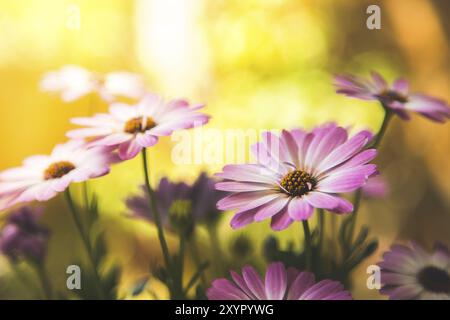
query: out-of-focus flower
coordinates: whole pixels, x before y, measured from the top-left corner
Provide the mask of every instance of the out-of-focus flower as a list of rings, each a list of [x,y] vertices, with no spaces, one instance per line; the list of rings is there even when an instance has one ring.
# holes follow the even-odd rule
[[[247,266],[243,268],[241,276],[235,272],[230,272],[233,281],[225,279],[218,279],[213,282],[211,288],[207,290],[207,295],[209,300],[352,300],[351,294],[345,290],[342,284],[336,281],[328,280],[323,280],[316,283],[314,274],[307,272],[300,272],[293,268],[286,269],[282,263],[276,262],[269,265],[266,273],[264,282],[254,268]]]
[[[48,230],[38,224],[37,220],[41,213],[42,212],[27,207],[23,207],[11,213],[5,226],[0,234],[0,248],[1,252],[14,262],[21,258],[31,259],[37,262],[42,262],[45,257],[47,250],[47,243],[49,236]]]
[[[214,185],[215,181],[207,176],[206,173],[202,173],[191,186],[183,182],[175,183],[171,182],[166,178],[161,179],[158,187],[155,191],[156,195],[158,209],[161,216],[162,223],[167,229],[172,230],[182,227],[189,227],[196,223],[214,224],[218,220],[220,211],[216,208],[216,203],[221,196],[221,192],[214,189]],[[142,195],[129,198],[126,202],[131,211],[133,216],[146,219],[153,222],[153,216],[149,198],[144,185],[142,188]]]
[[[105,75],[103,80],[102,85],[99,90],[99,94],[107,101],[113,101],[117,97],[121,96],[130,98],[135,99],[139,99],[143,97],[146,91],[144,82],[141,76],[133,73],[122,71],[118,71],[114,72],[111,72]]]
[[[436,245],[432,253],[426,252],[414,242],[410,246],[398,245],[393,245],[390,250],[383,254],[383,261],[379,263],[381,270],[381,281],[384,287],[379,291],[383,294],[388,295],[390,299],[409,300],[413,299],[436,300],[450,300],[450,251],[444,246],[440,244]]]
[[[164,228],[174,231],[174,229],[170,221],[170,215],[178,219],[182,218],[193,222],[191,215],[192,202],[189,197],[189,187],[185,182],[173,183],[166,178],[162,178],[160,181],[155,193],[157,201],[157,207]],[[140,187],[142,191],[141,195],[131,197],[126,200],[127,207],[130,209],[132,216],[154,222],[154,216],[150,202],[150,198],[147,192],[147,188],[144,186]]]
[[[408,82],[403,79],[398,79],[393,82],[392,86],[389,86],[385,79],[377,73],[372,72],[371,79],[359,77],[351,75],[340,75],[335,77],[334,82],[337,92],[355,98],[366,100],[377,100],[381,102],[384,107],[394,112],[403,119],[407,120],[410,118],[408,111],[416,112],[436,122],[445,122],[450,116],[450,107],[445,101],[422,94],[414,93],[410,93]]]
[[[145,87],[143,79],[139,75],[122,71],[109,73],[102,75],[88,70],[79,66],[71,65],[63,66],[60,70],[50,72],[44,75],[41,81],[40,86],[43,91],[49,92],[60,93],[63,101],[67,102],[71,102],[91,93],[97,93],[105,100],[109,102],[114,101],[116,97],[121,96],[136,99],[141,98],[145,92]]]
[[[86,148],[86,143],[82,140],[73,140],[63,144],[57,145],[53,150],[51,155],[38,155],[27,158],[20,167],[10,169],[0,172],[0,204],[2,204],[1,210],[19,203],[34,201],[47,201],[66,189],[72,182],[80,182],[105,175],[110,172],[110,164],[116,160],[114,155],[109,148]]]
[[[362,131],[349,138],[346,130],[333,124],[326,124],[309,132],[299,129],[282,132],[281,137],[269,132],[263,133],[263,140],[252,147],[253,154],[257,157],[258,163],[251,164],[228,165],[223,168],[223,172],[216,175],[226,180],[215,185],[217,189],[233,193],[218,202],[218,208],[223,210],[238,209],[231,222],[232,228],[239,228],[254,222],[271,218],[271,227],[275,230],[284,230],[295,220],[307,220],[312,214],[314,208],[322,208],[337,213],[347,213],[353,211],[353,205],[336,194],[353,191],[364,185],[369,177],[377,172],[375,164],[368,164],[376,155],[376,149],[363,150],[373,136],[370,132]]]
[[[243,259],[247,258],[252,254],[254,253],[254,249],[251,240],[246,236],[242,234],[241,234],[232,241],[230,245],[230,251],[233,256],[237,259]]]
[[[157,143],[159,136],[170,136],[174,130],[186,129],[202,125],[208,122],[209,118],[208,116],[197,111],[203,107],[203,105],[192,107],[185,100],[175,100],[165,103],[160,96],[148,94],[136,105],[129,105],[121,103],[115,103],[111,105],[108,114],[97,114],[92,117],[84,118],[73,118],[72,122],[79,125],[86,126],[86,128],[78,129],[68,132],[69,138],[95,138],[93,145],[100,146],[110,146],[119,148],[119,155],[122,160],[127,160],[135,157],[143,148],[150,147]]]
[[[367,182],[361,189],[362,189],[363,196],[367,197],[368,198],[384,198],[389,192],[389,187],[385,179],[381,176],[374,176],[376,177],[371,177]]]

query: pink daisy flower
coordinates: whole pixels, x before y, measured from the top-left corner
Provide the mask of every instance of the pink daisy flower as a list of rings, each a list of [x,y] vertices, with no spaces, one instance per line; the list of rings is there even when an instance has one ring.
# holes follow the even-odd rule
[[[437,244],[432,252],[428,252],[424,250],[417,244],[411,242],[411,246],[397,245],[393,245],[388,252],[384,253],[383,257],[383,261],[378,264],[381,268],[381,281],[383,286],[380,292],[385,295],[394,300],[450,300],[450,251],[443,245]]]
[[[269,265],[265,277],[264,282],[254,268],[247,266],[243,268],[241,276],[235,272],[231,272],[232,281],[225,279],[218,279],[212,282],[212,287],[207,290],[207,296],[209,300],[352,300],[351,294],[345,290],[342,284],[336,281],[328,280],[323,280],[316,283],[314,274],[307,272],[300,272],[293,268],[286,269],[282,263],[277,262]]]
[[[389,192],[389,186],[386,180],[381,176],[376,176],[371,178],[367,181],[367,182],[362,188],[362,192],[365,197],[370,198],[383,198],[387,196]]]
[[[71,102],[91,93],[97,93],[105,100],[109,102],[113,101],[117,97],[121,96],[136,99],[141,98],[145,92],[145,85],[143,80],[139,75],[121,71],[108,73],[104,75],[99,74],[78,66],[72,65],[63,66],[60,70],[50,72],[44,75],[41,81],[40,86],[43,91],[56,93],[60,93],[62,100],[66,102]]]
[[[72,119],[72,123],[84,126],[87,128],[78,129],[68,132],[68,137],[77,139],[82,138],[94,139],[91,145],[100,146],[119,147],[119,155],[122,160],[127,160],[135,157],[143,148],[150,147],[157,143],[159,136],[170,136],[173,131],[180,129],[186,129],[202,125],[208,122],[209,117],[197,111],[203,107],[203,105],[192,107],[185,100],[173,100],[167,103],[163,101],[161,97],[152,94],[148,94],[136,105],[129,105],[122,103],[115,103],[110,106],[109,113],[105,114],[97,114],[92,117],[76,118]]]
[[[80,182],[105,175],[110,172],[110,165],[115,159],[108,148],[86,148],[86,143],[81,140],[73,140],[63,144],[57,145],[53,150],[51,155],[38,155],[27,158],[23,163],[23,166],[6,170],[0,173],[0,210],[8,208],[19,203],[31,202],[35,200],[40,201],[46,201],[54,197],[59,193],[67,189],[70,184],[76,182]]]
[[[353,211],[353,204],[337,195],[340,193],[353,191],[363,186],[369,177],[376,173],[376,165],[367,163],[376,156],[376,149],[363,150],[372,138],[372,134],[366,131],[362,131],[349,138],[347,130],[334,124],[326,124],[309,132],[299,129],[288,131],[284,130],[280,136],[267,132],[263,134],[263,141],[254,145],[252,151],[259,162],[254,164],[227,165],[217,176],[226,180],[216,184],[216,189],[231,192],[231,194],[219,201],[217,205],[220,210],[238,210],[230,223],[233,228],[239,228],[255,222],[271,218],[271,226],[273,230],[283,230],[296,220],[307,220],[313,213],[313,208],[321,208],[337,213],[347,213]]]
[[[445,101],[422,94],[409,92],[409,86],[407,81],[403,79],[396,79],[391,87],[382,76],[375,72],[372,72],[371,79],[359,77],[351,75],[339,75],[335,77],[334,82],[337,92],[351,97],[366,100],[377,100],[382,103],[384,107],[392,111],[398,115],[403,119],[407,120],[410,118],[408,111],[419,113],[425,117],[437,122],[445,122],[450,116],[450,107]]]

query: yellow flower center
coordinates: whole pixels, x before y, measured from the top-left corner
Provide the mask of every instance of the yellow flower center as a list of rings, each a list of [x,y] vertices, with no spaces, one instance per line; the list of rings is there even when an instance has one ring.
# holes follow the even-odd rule
[[[317,182],[310,174],[304,171],[300,170],[296,170],[289,173],[282,178],[280,184],[282,188],[282,191],[294,197],[301,196],[313,190]]]
[[[67,174],[76,168],[71,162],[65,161],[60,161],[52,164],[45,170],[44,175],[44,179],[47,180],[55,179],[60,178]]]
[[[124,127],[124,132],[132,134],[141,133],[151,129],[155,127],[156,125],[155,121],[150,117],[146,118],[145,126],[144,124],[143,117],[137,117],[127,121]]]
[[[192,208],[192,202],[189,200],[178,199],[180,200],[174,200],[169,209],[169,215],[177,219],[183,219],[189,216],[191,212]]]
[[[400,93],[396,91],[392,90],[387,90],[378,95],[379,99],[380,99],[387,102],[387,103],[396,102],[404,103],[408,102],[408,98]]]

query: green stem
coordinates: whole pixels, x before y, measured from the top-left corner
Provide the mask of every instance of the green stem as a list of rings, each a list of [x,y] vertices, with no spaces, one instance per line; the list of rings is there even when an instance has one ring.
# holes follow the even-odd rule
[[[382,139],[384,136],[388,126],[391,118],[392,118],[392,111],[383,106],[385,110],[385,112],[382,124],[380,129],[377,135],[375,140],[372,145],[373,148],[377,149],[381,143]]]
[[[352,241],[356,224],[357,216],[359,211],[362,195],[362,191],[360,187],[355,193],[353,204],[354,204],[354,209],[351,218],[352,219],[350,227],[350,239],[348,240]]]
[[[197,271],[190,280],[184,290],[184,294],[187,294],[192,288],[204,272],[209,265],[209,263],[207,262],[203,262],[199,267]]]
[[[37,274],[38,274],[42,287],[44,293],[47,300],[52,300],[53,295],[51,285],[49,280],[48,275],[42,262],[37,262],[33,265],[35,265]]]
[[[385,112],[382,124],[380,129],[371,147],[376,149],[380,146],[382,139],[384,136],[388,126],[393,114],[387,107],[383,105]],[[354,235],[354,231],[361,200],[362,196],[361,188],[356,191],[355,196],[354,203],[353,201],[354,208],[352,216],[350,236],[350,240],[352,240]]]
[[[197,244],[196,238],[195,236],[191,238],[190,244],[190,248],[194,262],[195,262],[197,269],[200,269],[201,263],[200,257]],[[206,280],[205,275],[203,272],[201,275],[201,279],[200,279],[203,286],[206,287]]]
[[[84,245],[93,270],[93,272],[97,287],[100,299],[104,299],[105,297],[103,291],[99,274],[97,269],[97,265],[94,256],[92,247],[88,236],[85,232],[83,226],[81,218],[75,205],[70,192],[70,189],[67,189],[65,193],[66,198],[71,214],[81,238]]]
[[[169,251],[164,232],[160,215],[157,208],[156,201],[157,201],[155,193],[150,184],[149,171],[148,169],[146,147],[142,151],[143,168],[145,177],[145,185],[150,198],[150,204],[152,212],[157,229],[158,236],[160,244],[164,258],[166,267],[169,271],[170,267],[170,258]]]
[[[84,181],[82,184],[83,197],[85,204],[85,208],[88,213],[90,210],[89,192],[89,190],[88,181]]]
[[[302,223],[303,224],[304,238],[305,243],[304,244],[306,259],[306,270],[311,270],[312,264],[312,250],[311,235],[309,225],[307,220],[303,220]]]
[[[184,263],[185,247],[185,243],[186,243],[184,235],[180,235],[179,242],[179,248],[180,264],[179,268],[181,272],[180,272],[181,274],[184,269]]]
[[[184,268],[185,246],[185,236],[182,234],[180,234],[179,239],[178,264],[176,272],[176,279],[174,285],[174,291],[172,294],[172,299],[181,300],[185,299],[183,287],[183,278]]]
[[[319,225],[319,246],[318,244],[319,251],[321,254],[324,239],[325,231],[325,219],[324,210],[322,209],[318,209]]]
[[[331,237],[332,241],[331,244],[333,252],[337,253],[337,246],[336,244],[338,240],[337,231],[337,216],[336,214],[332,214],[330,217],[330,221]]]
[[[214,226],[209,226],[207,230],[211,242],[212,252],[214,263],[213,262],[214,268],[213,266],[214,271],[218,277],[222,272],[222,256],[220,244],[219,240],[217,236],[217,228]]]

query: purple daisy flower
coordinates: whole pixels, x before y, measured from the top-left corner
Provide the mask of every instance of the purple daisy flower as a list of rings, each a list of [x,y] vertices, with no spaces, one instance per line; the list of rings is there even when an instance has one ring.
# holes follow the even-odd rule
[[[335,77],[334,82],[337,92],[351,97],[366,100],[377,100],[382,103],[384,107],[392,111],[398,115],[403,119],[407,120],[410,118],[408,111],[416,112],[431,120],[444,123],[450,116],[450,107],[445,101],[422,94],[409,92],[409,85],[407,81],[403,79],[396,79],[390,87],[385,79],[379,73],[371,72],[371,79],[359,77],[351,75],[339,75]]]
[[[0,172],[0,210],[6,209],[20,203],[24,203],[34,201],[47,201],[54,197],[59,193],[64,191],[73,183],[77,183],[103,176],[109,173],[111,164],[118,161],[116,155],[112,153],[110,148],[103,147],[87,148],[86,143],[82,140],[73,140],[56,146],[50,155],[36,155],[25,159],[21,167],[13,168]]]
[[[238,209],[231,222],[232,228],[239,228],[255,222],[271,218],[271,226],[273,230],[283,230],[296,220],[307,220],[313,213],[313,208],[321,208],[337,213],[350,213],[354,205],[337,194],[353,191],[363,186],[369,177],[377,173],[376,166],[368,163],[376,156],[377,151],[373,149],[364,149],[373,137],[369,131],[362,131],[349,138],[347,130],[334,124],[327,124],[316,128],[309,132],[299,129],[289,131],[283,130],[280,136],[267,132],[263,134],[263,140],[251,148],[259,163],[250,164],[227,165],[217,176],[226,180],[216,184],[216,189],[231,192],[231,194],[219,201],[217,205],[220,210]]]
[[[183,219],[190,220],[194,223],[204,223],[211,224],[215,223],[218,219],[220,212],[215,205],[222,195],[220,191],[215,190],[214,186],[215,181],[208,177],[206,173],[202,173],[191,186],[183,182],[175,183],[171,182],[166,178],[162,178],[159,183],[158,188],[155,190],[157,201],[158,210],[161,215],[162,222],[165,227],[173,230],[173,220]],[[129,209],[131,209],[133,216],[145,219],[153,222],[153,216],[149,201],[150,201],[145,186],[142,186],[142,195],[132,197],[127,199],[126,203]]]
[[[204,105],[191,106],[185,100],[175,100],[165,103],[160,96],[152,94],[147,94],[137,105],[130,105],[122,103],[115,103],[110,106],[109,113],[96,114],[92,117],[73,118],[72,123],[83,126],[84,128],[68,131],[67,136],[74,139],[94,139],[91,145],[100,146],[117,147],[121,160],[128,160],[137,156],[142,149],[155,145],[161,136],[170,136],[174,130],[187,129],[206,124],[210,120],[208,116],[197,111]]]
[[[389,192],[389,186],[386,180],[381,176],[377,176],[370,178],[365,185],[361,188],[363,195],[367,198],[382,198],[386,197]]]
[[[41,210],[37,211],[27,207],[23,207],[13,212],[12,212],[8,219],[7,223],[0,234],[0,251],[8,257],[12,261],[16,261],[20,258],[30,258],[37,262],[41,262],[45,257],[47,249],[47,244],[49,236],[48,230],[38,224],[37,220],[41,213]]]
[[[232,281],[225,279],[218,279],[212,282],[212,287],[207,290],[207,296],[209,300],[352,300],[351,294],[345,290],[342,284],[336,281],[328,280],[323,280],[316,283],[314,274],[307,272],[301,272],[293,268],[289,268],[286,270],[283,264],[279,262],[275,262],[268,266],[264,282],[254,268],[247,266],[243,268],[241,276],[235,272],[231,271]]]
[[[390,299],[401,300],[413,300],[417,299],[424,300],[450,300],[450,251],[444,246],[440,244],[436,245],[432,253],[427,252],[414,243],[409,246],[399,245],[393,245],[390,250],[383,255],[383,261],[378,264],[381,268],[381,281],[384,287],[379,291],[383,294],[388,295]]]

